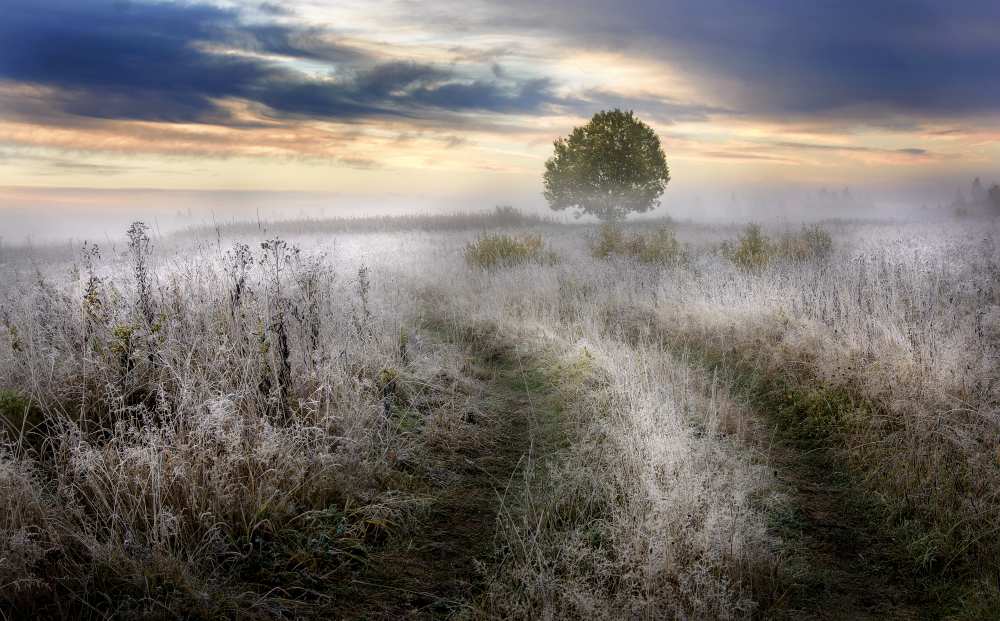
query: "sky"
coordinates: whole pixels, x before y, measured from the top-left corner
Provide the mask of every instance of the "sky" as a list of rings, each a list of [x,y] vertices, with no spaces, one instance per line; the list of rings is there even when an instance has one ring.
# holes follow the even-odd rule
[[[659,133],[673,177],[663,201],[665,208],[702,194],[752,192],[775,187],[910,190],[910,197],[947,195],[976,176],[1000,182],[1000,4],[994,0],[812,0],[646,0],[366,1],[300,0],[278,1],[2,0],[0,27],[0,205],[30,219],[33,209],[99,205],[114,209],[164,203],[182,210],[215,202],[233,209],[328,195],[341,197],[329,204],[410,209],[479,204],[541,205],[541,175],[553,141],[601,109],[632,109]]]

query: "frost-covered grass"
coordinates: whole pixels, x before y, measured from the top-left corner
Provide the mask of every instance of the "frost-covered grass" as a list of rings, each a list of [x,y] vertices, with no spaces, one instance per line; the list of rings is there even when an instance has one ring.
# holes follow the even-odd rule
[[[563,259],[556,265],[523,267],[477,277],[462,291],[460,273],[448,277],[450,296],[462,308],[458,315],[487,319],[527,332],[526,341],[563,343],[617,353],[600,365],[631,400],[619,418],[608,413],[594,414],[603,441],[625,439],[614,450],[616,468],[634,482],[659,462],[648,446],[672,446],[671,455],[705,455],[704,449],[677,448],[679,432],[666,423],[682,412],[680,429],[708,429],[707,446],[715,447],[718,462],[672,479],[673,489],[712,490],[712,482],[730,481],[749,496],[766,494],[767,480],[752,477],[753,464],[720,449],[738,440],[731,432],[765,419],[730,415],[721,427],[702,410],[662,396],[664,386],[677,385],[669,370],[683,352],[724,360],[734,372],[758,374],[771,386],[791,385],[801,402],[776,404],[776,416],[826,417],[819,427],[804,419],[800,425],[851,469],[853,484],[880,507],[872,517],[897,545],[898,562],[948,599],[949,582],[965,585],[966,605],[975,610],[975,597],[996,598],[981,576],[997,573],[1000,554],[993,534],[1000,530],[1000,363],[1000,249],[996,222],[979,221],[960,225],[835,223],[821,229],[773,228],[759,233],[791,251],[774,253],[750,271],[717,251],[720,241],[732,238],[733,229],[713,235],[695,228],[692,253],[684,267],[655,268],[624,256],[606,262],[592,259],[578,231],[550,232],[546,240]],[[745,524],[747,556],[731,555],[725,560],[729,571],[750,559],[767,559],[765,536],[752,537],[754,514],[738,500],[730,508]],[[608,575],[643,576],[625,588],[627,592],[650,579],[649,568],[661,566],[650,549],[619,548],[613,559],[630,559],[644,569],[635,575],[620,566],[604,568]],[[656,513],[656,500],[670,495],[647,486],[637,497],[627,516],[620,524],[635,524]],[[557,581],[597,561],[568,556],[566,565],[535,564],[536,570]],[[592,455],[569,469],[591,482],[612,481],[614,467],[594,476]],[[637,361],[657,369],[647,375],[664,383],[642,385]],[[680,538],[704,541],[718,535],[676,528]],[[722,497],[741,498],[728,491],[704,502],[709,511],[721,510]],[[737,594],[697,601],[726,601],[729,610],[739,610]],[[562,583],[541,598],[578,592]],[[672,567],[673,580],[698,566],[680,564]],[[699,563],[720,551],[710,545],[699,550]],[[610,594],[592,604],[598,609],[614,599]],[[676,236],[684,242],[687,231],[681,225]],[[659,406],[645,411],[641,398]],[[593,593],[584,580],[578,593]],[[660,524],[658,532],[671,532],[670,524]],[[580,555],[580,534],[573,548]],[[661,426],[643,423],[649,416]],[[646,535],[631,541],[649,543]],[[822,395],[839,395],[837,403]],[[645,350],[642,342],[659,344]]]
[[[770,377],[854,394],[867,405],[843,420],[829,438],[858,474],[857,483],[882,498],[890,519],[910,530],[914,561],[930,571],[998,570],[995,532],[1000,528],[1000,419],[1000,248],[995,223],[965,222],[947,230],[926,225],[834,223],[800,233],[797,226],[759,233],[788,248],[747,269],[729,257],[722,242],[738,238],[741,228],[674,225],[669,247],[684,248],[684,261],[649,262],[625,252],[594,258],[585,227],[548,224],[510,231],[514,238],[534,235],[561,259],[480,270],[466,265],[465,250],[480,234],[473,230],[312,234],[298,229],[280,240],[240,228],[111,246],[5,249],[0,279],[0,396],[5,420],[0,462],[0,600],[26,610],[64,600],[81,610],[109,595],[125,613],[168,606],[191,616],[246,612],[263,617],[290,614],[295,599],[254,583],[236,569],[243,563],[272,568],[281,554],[325,558],[332,575],[422,502],[405,472],[436,446],[475,442],[445,414],[417,433],[407,412],[458,412],[464,402],[452,385],[468,373],[454,347],[436,343],[429,322],[448,333],[485,323],[535,363],[530,374],[557,388],[544,406],[556,413],[559,440],[526,457],[522,480],[511,482],[497,539],[503,562],[476,609],[487,615],[581,617],[745,617],[773,602],[781,588],[780,543],[766,527],[767,498],[775,491],[765,460],[750,450],[766,418],[750,411],[734,382],[694,365],[683,352],[710,352]]]
[[[0,454],[0,600],[27,614],[75,616],[99,604],[108,613],[132,615],[167,606],[191,617],[243,613],[267,616],[289,610],[266,585],[249,588],[237,567],[270,566],[270,549],[288,547],[285,562],[317,557],[334,569],[357,556],[356,549],[419,502],[393,466],[400,461],[420,461],[427,439],[447,431],[449,416],[429,416],[418,435],[408,429],[408,412],[430,407],[443,413],[462,407],[450,381],[461,364],[449,353],[409,334],[414,312],[407,283],[363,262],[336,263],[317,248],[306,250],[280,239],[198,244],[172,249],[141,239],[114,249],[83,248],[71,264],[46,264],[34,269],[11,268],[0,306],[0,377],[6,422]],[[307,585],[277,584],[283,590]]]

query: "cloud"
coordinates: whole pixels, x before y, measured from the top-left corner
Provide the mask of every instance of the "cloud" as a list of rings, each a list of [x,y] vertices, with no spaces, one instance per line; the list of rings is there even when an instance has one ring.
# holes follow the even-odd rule
[[[846,157],[852,160],[881,164],[902,165],[934,161],[950,158],[948,154],[933,152],[923,148],[883,148],[851,144],[838,144],[800,141],[734,141],[727,144],[713,147],[703,148],[696,142],[691,142],[685,152],[691,156],[719,160],[744,161],[762,161],[783,164],[805,165],[814,160],[817,154],[823,154],[823,161]]]
[[[984,146],[961,154],[992,153],[1000,96],[1000,5],[974,0],[943,9],[927,0],[887,0],[882,3],[835,2],[624,0],[614,4],[596,0],[512,0],[503,6],[480,0],[457,5],[431,0],[417,16],[408,0],[335,8],[312,3],[215,0],[5,0],[0,30],[0,142],[26,147],[113,153],[154,153],[172,156],[318,159],[359,167],[418,166],[420,153],[462,159],[495,158],[502,169],[547,150],[553,138],[600,108],[631,108],[664,133],[671,156],[813,165],[834,160],[895,163],[918,166],[952,157],[957,142]],[[686,141],[670,135],[673,130],[686,132]]]
[[[84,117],[189,122],[218,117],[222,112],[214,99],[245,94],[247,87],[273,76],[277,70],[267,64],[237,56],[208,53],[196,44],[227,39],[219,28],[234,17],[230,11],[203,5],[131,4],[105,2],[81,3],[70,0],[45,0],[41,2],[11,0],[0,23],[0,40],[4,40],[4,52],[0,57],[0,77],[10,81],[58,88],[62,93],[51,104],[68,115]]]
[[[67,173],[87,173],[105,175],[113,175],[143,170],[138,166],[91,162],[65,157],[55,157],[36,153],[13,150],[0,150],[0,164],[23,164],[30,168],[30,174],[37,176],[57,176]]]
[[[559,37],[568,45],[589,49],[600,48],[626,52],[668,64],[725,107],[760,116],[857,120],[897,124],[901,117],[954,117],[997,114],[1000,86],[1000,5],[992,0],[943,3],[933,0],[886,0],[879,2],[812,2],[717,0],[686,2],[678,0],[621,0],[612,4],[598,0],[553,0],[543,3],[526,0],[512,0],[500,11],[480,20],[479,27],[505,31],[511,29]]]
[[[944,137],[957,136],[963,136],[969,134],[968,130],[960,128],[946,128],[948,129],[935,130],[929,131],[928,134],[932,136]]]
[[[454,148],[462,146],[469,144],[469,140],[463,137],[454,135],[450,135],[442,138],[443,143],[446,148]]]
[[[277,2],[262,2],[257,5],[257,9],[263,13],[276,16],[289,16],[294,14],[294,11],[288,7]]]
[[[219,34],[222,42],[250,51],[286,56],[294,58],[346,63],[366,60],[365,53],[349,45],[339,43],[331,33],[319,27],[292,26],[275,23],[268,23],[248,25],[237,23],[224,28]]]
[[[616,108],[630,109],[654,121],[665,124],[688,121],[707,121],[713,116],[723,115],[728,116],[738,116],[737,112],[731,109],[695,102],[685,102],[673,98],[648,94],[622,94],[604,89],[594,88],[582,92],[569,102],[569,106],[578,113],[585,116],[597,109]]]
[[[923,148],[909,148],[889,149],[868,147],[856,145],[846,145],[784,141],[777,141],[768,144],[778,147],[803,150],[838,151],[842,152],[865,153],[891,154],[906,155],[917,157],[922,157],[932,155],[929,151]]]
[[[531,112],[555,100],[545,79],[475,78],[453,66],[441,67],[415,62],[385,61],[338,42],[332,31],[276,21],[248,24],[238,11],[202,4],[56,0],[9,0],[0,27],[4,53],[0,56],[0,80],[15,84],[49,88],[53,93],[38,106],[14,103],[15,114],[48,122],[60,115],[75,119],[107,119],[189,123],[238,124],[223,101],[242,100],[265,106],[267,118],[298,117],[348,120],[380,116],[425,117],[475,110],[503,113]],[[318,61],[328,68],[327,75],[299,70],[296,61]],[[286,57],[294,62],[283,62],[270,56]]]
[[[458,110],[481,110],[502,113],[521,113],[539,110],[546,104],[560,102],[552,92],[552,81],[546,78],[517,81],[512,87],[496,81],[450,82],[437,84],[417,89],[412,92],[410,99],[414,102],[425,106]]]
[[[449,47],[447,51],[451,53],[456,61],[465,62],[492,63],[494,68],[494,73],[499,66],[499,61],[509,56],[526,52],[521,45],[511,45],[495,46],[482,48],[478,47],[461,46],[461,45]],[[501,77],[498,73],[496,77]]]
[[[343,157],[341,158],[337,158],[337,161],[342,164],[349,167],[364,170],[369,170],[378,168],[378,163],[372,159],[362,158]]]
[[[732,160],[764,161],[788,164],[800,163],[797,160],[778,156],[742,151],[708,150],[696,151],[699,156],[711,159]]]

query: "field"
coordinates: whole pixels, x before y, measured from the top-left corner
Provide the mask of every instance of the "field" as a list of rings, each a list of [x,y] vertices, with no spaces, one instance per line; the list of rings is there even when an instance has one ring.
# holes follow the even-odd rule
[[[488,216],[237,224],[158,237],[140,223],[113,245],[0,246],[0,615],[4,618],[644,618],[940,618],[975,619],[1000,617],[1000,230],[995,219],[919,222],[830,222],[761,227],[644,221],[614,229],[552,222],[502,210]]]

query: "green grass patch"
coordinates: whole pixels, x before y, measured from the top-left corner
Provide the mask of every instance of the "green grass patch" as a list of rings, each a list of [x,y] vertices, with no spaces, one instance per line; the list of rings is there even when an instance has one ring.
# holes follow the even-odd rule
[[[776,243],[779,255],[790,260],[808,260],[828,257],[833,252],[833,241],[831,235],[819,225],[815,225],[802,228],[799,232],[785,234],[779,237]]]
[[[0,390],[0,431],[6,433],[10,439],[15,440],[31,436],[44,424],[44,418],[42,412],[30,402],[31,401],[18,392],[11,390]]]
[[[745,227],[736,240],[723,242],[720,248],[721,254],[742,269],[749,271],[759,270],[775,260],[798,261],[813,260],[827,257],[833,252],[833,243],[831,235],[819,225],[804,227],[797,233],[786,233],[773,240],[767,236],[758,224],[750,224]]]
[[[509,267],[531,263],[546,264],[554,263],[557,259],[555,253],[547,249],[543,238],[539,235],[528,235],[516,236],[504,234],[483,234],[477,240],[466,245],[465,252],[465,260],[470,266],[487,269],[495,269]]]
[[[861,424],[870,419],[875,406],[868,400],[859,398],[843,388],[821,385],[803,386],[778,378],[768,382],[768,390],[759,394],[758,401],[780,425],[788,439],[796,443],[820,446],[828,444],[837,436],[850,430],[853,425]]]
[[[596,258],[607,259],[613,256],[627,257],[646,264],[675,265],[683,263],[688,259],[685,248],[677,239],[672,229],[665,226],[648,233],[638,232],[627,232],[617,225],[605,224],[599,230],[597,236],[591,243],[591,253]]]

